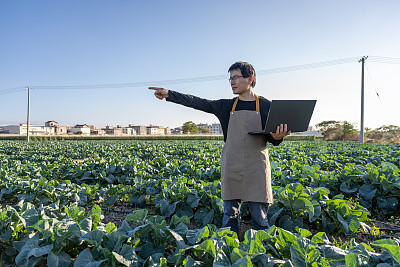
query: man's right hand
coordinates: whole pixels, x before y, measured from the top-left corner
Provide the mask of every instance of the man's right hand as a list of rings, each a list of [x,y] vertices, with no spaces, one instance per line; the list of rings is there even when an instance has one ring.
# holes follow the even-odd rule
[[[147,88],[151,90],[155,90],[155,91],[154,95],[160,100],[167,98],[168,98],[168,96],[169,90],[164,88],[156,87],[149,87]]]

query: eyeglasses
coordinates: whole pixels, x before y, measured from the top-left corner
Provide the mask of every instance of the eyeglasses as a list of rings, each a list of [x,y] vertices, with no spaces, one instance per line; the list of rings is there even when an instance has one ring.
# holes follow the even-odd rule
[[[229,82],[235,81],[239,78],[244,76],[240,76],[236,75],[236,76],[231,77],[227,80],[229,80]]]

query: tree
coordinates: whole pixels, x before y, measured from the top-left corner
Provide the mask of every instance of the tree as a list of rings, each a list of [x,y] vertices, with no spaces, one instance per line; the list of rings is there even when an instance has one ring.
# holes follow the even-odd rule
[[[184,134],[196,134],[198,133],[198,129],[196,124],[191,121],[189,121],[184,123],[182,129]]]
[[[353,141],[358,140],[359,136],[357,133],[357,130],[356,130],[354,125],[353,124],[346,121],[343,121],[341,124],[341,131],[342,133],[341,140],[348,141]]]
[[[384,125],[371,131],[370,138],[376,141],[379,140],[379,142],[388,143],[398,143],[400,140],[400,127],[398,126],[392,125],[386,126]]]
[[[322,132],[324,139],[325,140],[337,140],[337,137],[339,137],[342,135],[341,130],[340,122],[338,121],[331,120],[329,121],[324,121],[315,125]]]
[[[354,141],[358,139],[357,132],[357,131],[352,123],[345,121],[336,121],[333,120],[329,121],[324,121],[316,125],[317,128],[322,131],[323,137],[324,135],[324,140],[336,140],[347,141],[351,140]]]
[[[210,133],[210,130],[207,128],[201,128],[200,127],[199,132],[205,134]]]

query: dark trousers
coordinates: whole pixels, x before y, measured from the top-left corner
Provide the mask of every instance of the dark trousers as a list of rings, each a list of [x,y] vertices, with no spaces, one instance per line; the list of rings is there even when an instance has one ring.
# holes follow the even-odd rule
[[[222,227],[230,227],[232,231],[236,232],[239,238],[240,227],[239,220],[240,209],[242,201],[239,198],[234,200],[224,200],[224,214],[222,222]],[[268,220],[267,215],[268,208],[270,204],[269,203],[249,202],[248,203],[249,208],[252,219],[253,230],[263,230],[269,228],[269,224]]]

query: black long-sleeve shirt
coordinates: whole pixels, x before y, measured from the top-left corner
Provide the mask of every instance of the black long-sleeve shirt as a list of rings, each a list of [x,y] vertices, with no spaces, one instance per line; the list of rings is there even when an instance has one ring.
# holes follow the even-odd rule
[[[230,117],[230,113],[233,105],[236,98],[229,99],[209,100],[197,97],[192,95],[184,94],[175,91],[169,90],[168,98],[165,100],[175,103],[213,114],[218,118],[221,124],[222,129],[224,137],[224,141],[226,141],[228,129],[228,125]],[[260,96],[259,98],[260,106],[260,110],[262,127],[264,129],[271,102],[267,99]],[[237,104],[235,110],[251,110],[256,111],[256,101],[243,101],[239,99]],[[270,142],[275,146],[279,145],[283,139],[276,140],[268,133],[265,137],[266,142]]]

